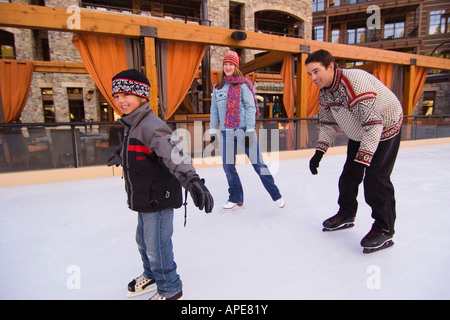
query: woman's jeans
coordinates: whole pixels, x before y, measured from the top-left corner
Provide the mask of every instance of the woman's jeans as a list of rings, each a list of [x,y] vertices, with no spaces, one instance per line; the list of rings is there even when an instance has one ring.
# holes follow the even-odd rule
[[[236,170],[235,162],[236,158],[238,144],[242,146],[254,169],[260,178],[263,185],[274,201],[280,199],[281,195],[278,188],[275,184],[274,179],[267,166],[264,162],[260,151],[256,133],[255,131],[247,133],[243,133],[245,129],[240,128],[240,129],[221,131],[221,149],[224,173],[225,172],[229,187],[229,197],[228,201],[235,203],[243,203],[244,201],[243,188],[238,174]]]
[[[136,240],[143,264],[145,276],[150,279],[155,279],[158,292],[161,296],[168,297],[172,296],[177,293],[182,289],[182,283],[179,276],[176,271],[177,266],[174,260],[172,240],[173,228],[173,209],[170,208],[155,212],[138,212],[138,222],[136,234]]]

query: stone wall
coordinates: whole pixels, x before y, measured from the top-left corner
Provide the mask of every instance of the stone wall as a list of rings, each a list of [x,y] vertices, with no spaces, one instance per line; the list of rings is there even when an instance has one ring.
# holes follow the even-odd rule
[[[312,1],[308,0],[236,0],[232,2],[241,4],[244,7],[240,23],[244,31],[255,31],[255,12],[267,10],[284,12],[293,16],[302,21],[301,34],[301,38],[311,39],[312,29]],[[229,28],[229,14],[230,0],[209,0],[208,16],[212,26],[224,28]],[[222,70],[222,58],[229,48],[211,46],[211,70]],[[255,50],[244,50],[241,57],[243,63],[250,61],[254,59],[254,54],[260,51]]]

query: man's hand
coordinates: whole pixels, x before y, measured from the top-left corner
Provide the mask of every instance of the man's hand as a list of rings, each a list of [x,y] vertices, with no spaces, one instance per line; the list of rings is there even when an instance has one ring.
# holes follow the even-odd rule
[[[319,164],[324,154],[322,151],[316,150],[315,154],[314,155],[311,159],[309,165],[311,173],[314,175],[318,174],[317,168],[319,167]]]

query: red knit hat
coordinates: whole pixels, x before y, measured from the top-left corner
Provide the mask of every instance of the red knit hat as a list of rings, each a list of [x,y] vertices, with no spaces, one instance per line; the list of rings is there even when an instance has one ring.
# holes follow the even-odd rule
[[[227,52],[224,57],[223,64],[228,63],[226,62],[234,64],[237,67],[235,68],[239,68],[239,63],[241,59],[235,51],[231,51],[231,50]]]

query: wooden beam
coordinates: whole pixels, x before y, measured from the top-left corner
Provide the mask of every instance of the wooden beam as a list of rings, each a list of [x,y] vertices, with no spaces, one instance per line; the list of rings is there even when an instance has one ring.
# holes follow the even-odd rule
[[[416,76],[416,67],[415,65],[411,65],[408,67],[406,67],[405,74],[404,82],[403,97],[403,111],[404,115],[411,115],[414,108],[413,104],[414,90],[413,92],[414,86],[414,80]]]
[[[247,74],[262,68],[278,63],[283,61],[285,54],[284,52],[269,52],[263,56],[246,63],[240,67],[240,71],[241,70],[243,74]]]
[[[150,107],[157,116],[158,114],[158,83],[156,62],[155,43],[155,39],[153,38],[146,37],[144,41],[145,47],[145,65],[146,75],[149,80],[151,85],[150,96]]]
[[[119,14],[111,12],[102,12],[86,9],[80,9],[79,16],[79,28],[71,29],[67,24],[74,13],[63,8],[58,8],[9,3],[0,3],[0,25],[9,27],[41,29],[81,33],[85,32],[97,34],[104,34],[127,37],[141,37],[140,27],[145,26],[157,28],[157,39],[201,43],[211,45],[255,49],[298,54],[300,45],[309,45],[312,52],[318,49],[324,49],[329,51],[337,58],[366,61],[391,63],[409,66],[411,59],[416,59],[418,67],[436,68],[450,70],[450,59],[446,59],[406,53],[357,46],[278,36],[246,31],[247,37],[246,41],[236,41],[231,38],[231,34],[234,30],[223,28],[203,26],[128,14]]]
[[[301,118],[306,118],[307,116],[308,99],[307,92],[307,80],[309,76],[305,64],[306,59],[308,54],[304,53],[300,53],[297,57],[297,71],[296,102],[296,112],[295,116]],[[307,143],[308,136],[307,131],[308,131],[306,121],[297,121],[297,147],[303,148],[306,147]]]
[[[307,80],[309,76],[307,72],[307,67],[306,69],[305,62],[308,54],[301,53],[297,57],[297,75],[296,110],[296,117],[307,117],[307,105],[308,101],[307,92]]]
[[[33,72],[37,72],[60,73],[69,73],[86,74],[88,73],[83,63],[68,62],[46,61],[37,61],[33,60],[33,68],[34,66]],[[2,59],[5,61],[25,61],[23,60],[18,60]]]
[[[34,68],[34,72],[38,72],[61,73],[65,73],[84,74],[88,73],[83,63],[64,62],[42,61],[33,61]]]

